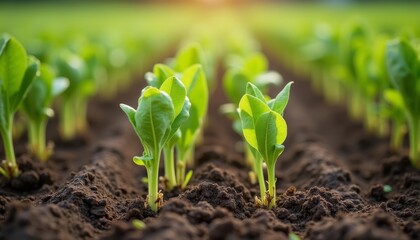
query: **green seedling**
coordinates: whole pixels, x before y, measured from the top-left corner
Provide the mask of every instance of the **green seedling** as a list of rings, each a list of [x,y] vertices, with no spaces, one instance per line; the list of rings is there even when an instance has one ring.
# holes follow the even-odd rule
[[[95,91],[95,82],[91,75],[87,65],[83,59],[74,53],[67,51],[63,51],[56,57],[55,66],[57,69],[57,74],[66,78],[69,79],[69,86],[63,93],[61,98],[60,115],[60,134],[64,140],[70,140],[78,135],[82,135],[86,132],[88,124],[87,121],[87,103],[89,98]]]
[[[205,117],[207,113],[208,101],[208,87],[205,74],[201,65],[196,64],[183,71],[181,79],[186,89],[188,98],[191,102],[190,116],[185,123],[180,128],[180,137],[176,143],[177,155],[177,183],[181,188],[185,188],[189,181],[192,175],[192,171],[189,171],[186,175],[186,166],[188,162],[192,162],[194,158],[194,149],[197,138],[202,129]]]
[[[405,108],[404,112],[409,129],[410,147],[410,156],[413,167],[420,168],[419,149],[420,151],[420,63],[418,54],[414,48],[410,44],[410,43],[403,39],[395,39],[387,44],[386,61],[389,75],[393,86],[400,94]]]
[[[250,82],[257,86],[261,90],[265,99],[268,92],[268,87],[271,85],[277,85],[281,83],[282,79],[281,75],[273,71],[268,71],[268,65],[266,57],[260,53],[256,53],[250,54],[245,57],[238,57],[235,59],[230,59],[229,64],[231,65],[231,69],[225,73],[223,84],[225,92],[232,103],[225,104],[221,106],[220,111],[227,116],[233,121],[233,129],[240,135],[242,135],[241,121],[237,110],[240,99],[246,92],[247,84]],[[246,160],[254,172],[250,172],[250,179],[255,179],[254,175],[259,170],[255,168],[255,162],[254,155],[249,145],[245,143],[244,148]]]
[[[19,169],[16,160],[12,137],[12,131],[14,115],[20,104],[26,95],[31,85],[38,70],[38,61],[32,57],[28,57],[24,47],[14,38],[6,35],[0,38],[0,132],[2,137],[6,158],[6,160],[1,161],[0,172],[7,180],[19,176]]]
[[[403,146],[403,142],[406,131],[405,110],[404,101],[401,95],[398,90],[392,89],[387,89],[384,93],[384,98],[388,106],[381,108],[381,114],[383,118],[389,119],[392,121],[391,144],[391,150],[396,151],[401,150]]]
[[[29,147],[32,154],[42,161],[46,161],[52,153],[52,145],[46,145],[46,129],[48,118],[53,116],[54,112],[51,108],[54,98],[63,92],[68,87],[69,83],[66,78],[57,78],[52,68],[45,64],[41,64],[39,74],[35,79],[27,95],[22,104],[22,108],[29,121],[29,127],[28,131]]]
[[[286,138],[287,134],[287,124],[282,116],[289,99],[290,89],[292,82],[289,82],[285,87],[274,99],[267,101],[263,94],[256,86],[251,83],[247,84],[246,94],[241,99],[239,103],[239,113],[242,125],[243,135],[255,159],[255,166],[260,188],[260,201],[262,205],[271,208],[275,206],[276,202],[276,185],[275,168],[278,156],[285,150],[282,144]],[[268,184],[268,192],[266,188],[263,171],[263,162],[267,164]]]
[[[187,92],[181,81],[175,77],[171,77],[165,81],[159,89],[155,87],[149,86],[144,89],[138,101],[138,106],[136,110],[124,104],[120,104],[121,109],[125,112],[139,138],[144,150],[143,155],[134,157],[133,160],[137,165],[141,165],[146,167],[148,179],[148,204],[152,210],[156,212],[160,207],[163,200],[163,196],[158,190],[158,182],[159,178],[158,174],[161,152],[167,143],[171,141],[176,134],[181,125],[189,118],[190,103],[187,97]]]

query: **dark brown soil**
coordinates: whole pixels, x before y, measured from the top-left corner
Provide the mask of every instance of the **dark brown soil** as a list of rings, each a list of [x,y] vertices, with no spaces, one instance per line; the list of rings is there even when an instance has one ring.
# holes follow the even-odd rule
[[[306,239],[420,239],[420,172],[411,167],[407,156],[389,153],[387,139],[379,139],[365,134],[362,126],[349,120],[344,107],[327,105],[322,98],[315,94],[304,79],[284,69],[282,64],[271,67],[281,72],[287,81],[295,81],[290,102],[285,115],[288,125],[289,136],[285,144],[286,149],[278,162],[277,175],[277,207],[272,210],[257,208],[253,197],[258,194],[258,186],[250,184],[248,177],[249,168],[236,148],[240,139],[232,130],[230,120],[219,114],[218,107],[227,100],[219,86],[211,97],[208,120],[202,144],[197,147],[195,172],[187,189],[166,195],[162,209],[157,215],[144,207],[147,187],[141,180],[146,171],[132,162],[131,157],[141,152],[140,144],[128,121],[117,105],[122,102],[135,106],[143,84],[140,80],[130,89],[111,101],[95,100],[91,103],[89,117],[91,129],[87,137],[72,143],[58,142],[55,154],[47,164],[43,165],[22,154],[25,150],[23,142],[19,142],[18,151],[23,173],[19,179],[0,188],[0,239],[223,239],[289,239],[288,235],[292,232]],[[143,230],[135,229],[131,223],[134,218],[144,221],[146,226]],[[393,188],[388,194],[383,191],[384,184]]]

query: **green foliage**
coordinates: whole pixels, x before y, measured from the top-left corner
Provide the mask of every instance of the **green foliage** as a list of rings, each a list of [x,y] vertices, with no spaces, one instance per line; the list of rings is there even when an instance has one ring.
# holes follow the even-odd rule
[[[239,113],[242,125],[243,136],[249,145],[257,163],[256,166],[256,171],[260,185],[261,197],[262,204],[271,208],[275,206],[276,192],[275,166],[277,159],[284,149],[283,143],[287,135],[287,126],[285,121],[282,116],[289,99],[290,89],[292,82],[289,82],[284,88],[274,99],[267,102],[263,94],[256,86],[251,83],[247,84],[246,94],[241,99],[239,103]],[[261,158],[267,165],[269,188],[267,196],[263,191],[265,191],[265,186],[264,177],[262,173],[262,163]]]
[[[8,179],[18,176],[19,170],[16,161],[12,138],[12,127],[14,114],[27,93],[38,70],[38,61],[32,57],[28,57],[24,48],[15,38],[6,35],[0,38],[0,131],[3,141],[6,157],[6,161],[2,161],[0,168],[0,174],[1,174]]]
[[[22,109],[26,115],[29,121],[29,146],[32,154],[42,161],[46,161],[52,153],[52,144],[47,148],[45,139],[46,131],[46,127],[48,118],[53,116],[54,112],[51,108],[54,98],[66,90],[69,84],[68,80],[65,78],[57,78],[52,68],[45,64],[41,64],[39,74],[35,79],[27,95],[22,104]]]
[[[165,146],[176,134],[179,128],[189,118],[190,102],[186,96],[187,94],[185,87],[179,79],[175,77],[171,77],[164,81],[160,88],[149,86],[143,90],[138,102],[138,106],[136,110],[124,104],[120,105],[121,109],[125,112],[139,138],[144,150],[143,156],[139,157],[134,157],[133,161],[137,164],[145,166],[148,174],[148,203],[152,210],[157,211],[160,206],[161,201],[163,200],[158,192],[158,174],[161,151]]]
[[[69,80],[69,86],[63,93],[61,98],[60,121],[60,133],[63,139],[70,140],[78,135],[82,135],[87,129],[86,115],[87,109],[87,102],[89,98],[95,91],[95,82],[89,75],[89,70],[84,60],[76,54],[66,50],[62,50],[55,59],[55,67],[57,70],[57,75],[65,77]]]
[[[414,48],[412,47],[410,43],[403,39],[397,39],[392,41],[387,45],[386,60],[389,75],[393,86],[401,96],[400,98],[397,93],[394,93],[394,102],[402,102],[404,106],[406,119],[409,127],[410,143],[410,155],[413,166],[420,168],[420,162],[419,156],[420,146],[420,63],[418,54]]]
[[[282,82],[282,77],[276,72],[268,71],[268,66],[266,57],[262,54],[258,52],[249,54],[244,57],[234,56],[231,57],[228,63],[230,66],[229,70],[225,74],[223,81],[224,90],[228,97],[231,102],[237,106],[242,96],[245,94],[246,90],[247,83],[250,82],[257,86],[263,93],[265,96],[267,93],[269,85],[278,85]]]
[[[177,181],[180,186],[186,186],[187,182],[186,183],[185,172],[186,164],[188,161],[192,161],[194,148],[197,137],[203,126],[205,117],[207,113],[208,99],[208,87],[205,74],[201,65],[195,64],[185,70],[182,75],[181,79],[186,89],[187,96],[191,103],[190,116],[185,123],[180,128],[181,136],[176,143],[177,153],[178,153],[177,164]]]

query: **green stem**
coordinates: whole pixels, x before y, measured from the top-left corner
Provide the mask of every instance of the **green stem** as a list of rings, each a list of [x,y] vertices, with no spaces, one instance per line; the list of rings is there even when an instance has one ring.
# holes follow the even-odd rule
[[[155,151],[154,157],[157,159],[153,159],[153,162],[149,168],[147,168],[148,180],[148,204],[151,209],[155,212],[159,211],[158,210],[158,190],[159,170],[160,154],[158,150],[156,153]]]
[[[257,175],[258,180],[260,189],[260,193],[261,201],[263,201],[264,203],[266,196],[266,189],[265,180],[263,172],[263,161],[261,157],[256,157],[255,160],[255,168],[254,170]]]
[[[178,186],[182,186],[185,180],[185,175],[186,167],[185,158],[184,160],[185,155],[182,150],[178,149],[177,154],[176,178]]]
[[[64,99],[64,100],[62,104],[62,108],[60,120],[60,131],[61,135],[64,140],[69,140],[73,139],[76,133],[76,126],[73,99]]]
[[[272,166],[267,165],[268,180],[269,192],[271,199],[269,206],[270,209],[276,206],[276,185],[275,168],[275,164],[271,165]]]
[[[376,113],[374,106],[369,100],[366,100],[367,104],[365,107],[365,127],[369,133],[375,133],[378,126],[377,122]]]
[[[10,179],[18,176],[19,174],[19,169],[16,160],[13,143],[12,132],[12,122],[13,117],[11,117],[10,124],[8,124],[8,128],[4,130],[1,131],[2,138],[4,146],[5,154],[8,166],[4,169],[8,174]]]
[[[46,145],[46,141],[45,137],[46,133],[46,128],[47,122],[45,119],[38,122],[30,122],[29,125],[29,140],[30,148],[32,152],[39,160],[44,161],[48,159],[49,153],[47,152]]]
[[[88,125],[87,122],[87,106],[88,104],[86,99],[84,98],[78,98],[75,104],[76,107],[75,110],[76,117],[75,115],[76,123],[76,133],[81,135],[82,134],[86,131]]]
[[[185,162],[187,163],[188,167],[193,168],[194,166],[194,156],[195,158],[194,154],[195,144],[197,143],[193,142],[189,148],[185,155],[186,157],[184,158],[186,158]]]
[[[386,137],[389,132],[388,119],[385,118],[381,116],[378,116],[378,135],[381,137]]]
[[[363,116],[363,105],[364,103],[362,99],[358,90],[356,88],[352,93],[350,97],[350,111],[351,117],[355,120],[361,120]]]
[[[402,146],[404,133],[403,128],[404,130],[404,125],[402,122],[398,121],[394,121],[393,124],[392,128],[391,143],[391,149],[395,151],[401,150]]]
[[[175,172],[174,153],[174,146],[170,146],[172,147],[166,147],[163,149],[164,157],[165,179],[166,178],[168,182],[167,188],[168,186],[168,190],[172,190],[175,185],[177,184]]]
[[[414,167],[418,168],[420,167],[419,160],[419,146],[420,148],[419,142],[419,138],[420,134],[419,129],[420,120],[414,117],[410,117],[409,119],[410,141],[410,156],[412,163]]]

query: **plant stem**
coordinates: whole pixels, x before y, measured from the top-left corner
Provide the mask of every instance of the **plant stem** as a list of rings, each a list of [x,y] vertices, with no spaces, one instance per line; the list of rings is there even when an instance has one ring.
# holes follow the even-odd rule
[[[73,99],[64,99],[63,103],[62,104],[62,108],[60,120],[60,132],[63,139],[67,140],[71,140],[75,136],[76,126],[75,120],[74,111]]]
[[[358,90],[355,88],[350,96],[350,109],[351,117],[355,120],[361,120],[363,116],[363,105],[364,103]]]
[[[255,168],[254,170],[257,175],[258,180],[259,184],[261,201],[264,201],[266,196],[266,188],[264,176],[263,171],[263,161],[261,157],[255,157]]]
[[[270,203],[268,207],[271,209],[271,208],[276,206],[276,185],[275,168],[275,164],[271,165],[267,165],[268,181],[269,192],[271,199]]]
[[[165,147],[163,150],[164,156],[164,160],[165,176],[168,181],[168,186],[167,184],[168,190],[172,190],[175,185],[177,184],[175,172],[174,153],[174,146],[170,146],[172,147]]]
[[[7,129],[1,131],[2,138],[5,152],[6,159],[8,164],[8,167],[4,170],[8,172],[10,178],[13,178],[18,176],[19,174],[19,170],[17,165],[16,160],[13,143],[12,132],[12,122],[13,117],[12,116],[9,122],[10,122]]]
[[[186,168],[185,159],[184,160],[185,155],[183,152],[183,150],[178,149],[177,154],[177,163],[176,176],[177,184],[181,187],[185,179],[185,172]]]
[[[153,159],[153,162],[150,167],[147,168],[148,178],[148,204],[151,209],[155,212],[157,212],[158,208],[158,180],[159,171],[160,154],[158,150],[154,155],[155,159]]]
[[[75,114],[76,116],[74,117],[76,121],[75,126],[76,124],[75,128],[76,134],[83,134],[86,130],[88,125],[87,122],[87,106],[88,104],[86,99],[84,98],[78,98],[76,102],[75,103]]]
[[[46,141],[45,137],[46,133],[46,129],[47,121],[44,119],[39,122],[30,122],[29,125],[29,140],[30,148],[32,152],[39,160],[43,161],[47,160],[48,156],[48,154],[46,151]]]
[[[414,167],[418,168],[420,167],[419,160],[419,146],[420,148],[419,142],[419,138],[420,134],[419,130],[420,120],[416,118],[411,116],[408,118],[409,120],[410,140],[410,156],[412,164]]]
[[[374,131],[378,128],[378,124],[376,116],[376,112],[374,106],[374,104],[370,101],[372,100],[366,100],[365,113],[365,127],[369,133],[374,133],[378,131]]]
[[[402,147],[404,132],[404,123],[403,123],[400,121],[394,121],[393,124],[392,128],[391,143],[391,149],[395,151],[397,151],[401,149]]]

